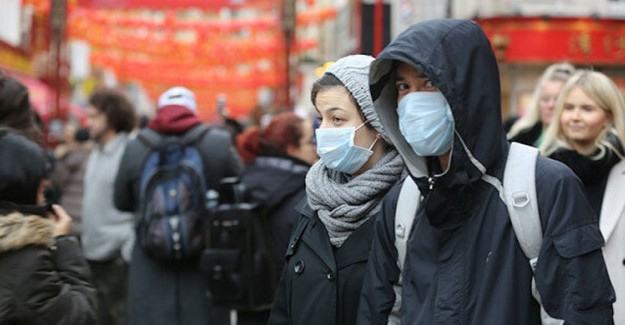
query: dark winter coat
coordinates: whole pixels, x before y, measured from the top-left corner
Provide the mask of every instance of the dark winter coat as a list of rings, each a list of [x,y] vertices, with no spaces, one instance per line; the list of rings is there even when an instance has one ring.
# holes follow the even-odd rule
[[[90,273],[76,238],[70,237],[53,238],[52,221],[38,216],[26,216],[16,213],[0,216],[0,324],[6,325],[17,324],[41,325],[60,324],[92,325],[96,320],[96,292],[93,286],[89,283]]]
[[[525,129],[521,130],[518,134],[508,140],[511,142],[516,142],[524,144],[531,146],[537,146],[536,143],[539,139],[543,133],[543,129],[542,122],[539,121],[530,128]]]
[[[431,178],[433,188],[428,187],[428,179],[414,177],[424,198],[416,217],[408,243],[402,278],[402,324],[540,324],[539,307],[531,293],[532,270],[515,237],[506,207],[497,190],[501,185],[509,146],[501,125],[499,75],[496,61],[488,39],[474,21],[449,19],[429,21],[411,26],[383,51],[372,65],[370,79],[377,112],[389,136],[404,160],[411,175],[428,172],[398,130],[397,123],[395,83],[390,74],[394,59],[406,62],[421,70],[446,97],[453,113],[455,132],[448,170],[443,174]],[[581,183],[567,167],[551,159],[539,157],[536,168],[536,187],[543,234],[543,242],[535,272],[536,283],[545,308],[553,317],[564,319],[567,324],[612,324],[612,306],[614,294],[601,252],[604,241],[597,224],[597,219],[585,197]],[[394,301],[393,285],[400,277],[394,243],[395,238],[394,221],[399,188],[388,194],[378,219],[360,306],[359,324],[385,324]]]
[[[305,197],[305,176],[310,167],[307,163],[298,159],[286,156],[281,157],[275,156],[258,156],[246,167],[242,177],[242,182],[250,191],[253,198],[263,204],[267,212],[269,233],[271,237],[272,252],[274,256],[277,281],[284,264],[284,257],[293,227],[297,220],[295,205]]]
[[[207,298],[207,277],[200,271],[197,263],[173,265],[157,261],[148,256],[139,246],[135,244],[129,271],[128,318],[129,324],[170,325],[205,325],[210,321],[216,324],[227,323],[229,318],[228,310],[212,307]],[[208,188],[217,189],[220,180],[225,177],[239,175],[242,170],[242,165],[228,133],[212,127],[197,144],[204,163],[204,168]],[[121,161],[119,171],[116,179],[114,200],[117,208],[123,211],[139,211],[139,181],[144,161],[150,151],[144,142],[137,138],[129,142]],[[167,134],[181,134],[198,125],[199,121],[191,113],[182,110],[173,115],[176,119],[167,123],[162,116],[151,123],[151,126],[162,124],[168,127]],[[172,127],[176,125],[180,125],[179,130]],[[194,118],[197,122],[191,123]]]
[[[326,228],[309,205],[300,204],[297,209],[302,215],[295,227],[286,254],[286,261],[268,324],[322,324],[326,325],[345,324],[356,324],[356,320],[363,278],[365,271],[373,230],[373,217],[367,221],[351,234],[340,248],[336,248],[331,245]],[[304,293],[299,296],[293,296],[293,292]]]

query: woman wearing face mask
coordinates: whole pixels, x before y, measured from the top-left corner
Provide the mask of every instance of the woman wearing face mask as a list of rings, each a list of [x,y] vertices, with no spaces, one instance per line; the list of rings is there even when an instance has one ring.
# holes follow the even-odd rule
[[[508,139],[512,142],[517,142],[537,147],[540,146],[544,133],[551,122],[556,100],[564,84],[571,75],[575,72],[575,68],[569,63],[557,63],[549,66],[543,73],[536,86],[530,103],[525,115],[524,115],[513,124],[507,135]]]
[[[306,177],[306,187],[307,199],[297,209],[301,216],[292,233],[278,290],[269,321],[270,324],[355,324],[362,282],[373,232],[373,217],[380,209],[382,199],[391,187],[400,181],[404,172],[403,164],[396,150],[388,144],[377,115],[374,110],[368,85],[368,74],[372,56],[354,55],[342,58],[328,68],[324,74],[313,86],[311,95],[312,101],[321,119],[321,126],[316,130],[317,151],[321,159],[312,166]]]
[[[625,140],[625,103],[619,90],[609,78],[602,73],[591,71],[579,71],[567,82],[557,103],[554,115],[554,121],[547,131],[545,140],[540,148],[543,154],[562,162],[571,168],[584,184],[589,201],[599,219],[600,229],[606,242],[603,253],[609,275],[616,293],[616,302],[614,306],[614,324],[625,324],[625,258],[625,200],[623,196],[625,189],[625,155],[623,151]]]

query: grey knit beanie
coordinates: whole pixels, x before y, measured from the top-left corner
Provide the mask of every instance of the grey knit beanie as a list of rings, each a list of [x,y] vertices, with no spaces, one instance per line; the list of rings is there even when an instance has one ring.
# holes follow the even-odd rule
[[[355,99],[367,121],[382,137],[385,141],[390,144],[390,140],[385,133],[382,125],[375,110],[369,87],[369,77],[368,77],[370,66],[374,59],[373,57],[366,55],[350,55],[340,59],[328,67],[324,73],[333,75],[343,83]]]

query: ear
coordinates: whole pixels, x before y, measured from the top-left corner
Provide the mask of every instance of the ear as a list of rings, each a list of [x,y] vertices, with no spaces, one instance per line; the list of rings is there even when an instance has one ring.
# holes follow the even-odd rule
[[[297,156],[297,155],[299,152],[300,147],[292,144],[288,144],[286,147],[286,153],[290,156]]]

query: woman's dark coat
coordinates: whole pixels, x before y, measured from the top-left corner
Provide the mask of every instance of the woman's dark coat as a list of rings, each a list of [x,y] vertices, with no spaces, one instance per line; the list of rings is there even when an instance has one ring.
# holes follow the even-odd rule
[[[38,216],[26,216],[16,213],[0,216],[0,324],[7,325],[15,324],[44,325],[54,324],[91,325],[96,322],[96,291],[90,283],[90,273],[88,265],[84,259],[77,239],[73,237],[62,237],[54,240],[51,221]]]
[[[413,177],[425,198],[415,220],[408,243],[402,278],[402,324],[540,324],[539,306],[531,294],[532,270],[514,234],[506,207],[496,186],[501,186],[509,145],[501,128],[499,74],[491,45],[479,26],[473,21],[449,19],[423,22],[410,27],[386,48],[372,65],[370,79],[377,112],[391,140],[402,156],[412,176],[424,171],[419,159],[398,130],[397,122],[395,85],[390,73],[395,59],[414,66],[427,76],[448,100],[453,114],[455,131],[449,167],[445,174],[434,177],[431,189],[426,178]],[[564,164],[539,156],[536,168],[536,185],[543,240],[535,273],[536,284],[545,308],[553,317],[563,319],[569,324],[612,324],[612,306],[614,294],[601,252],[604,241],[598,227],[597,219],[585,197],[580,181]],[[392,286],[400,276],[394,244],[395,236],[394,221],[399,189],[387,195],[382,210],[382,218],[377,218],[374,240],[364,284],[358,324],[385,324],[395,298]]]
[[[286,254],[286,261],[268,324],[322,324],[326,325],[345,324],[356,324],[359,299],[373,231],[373,217],[367,221],[351,234],[339,249],[331,246],[326,228],[309,206],[303,202],[298,207],[298,211],[302,214],[294,229]]]

